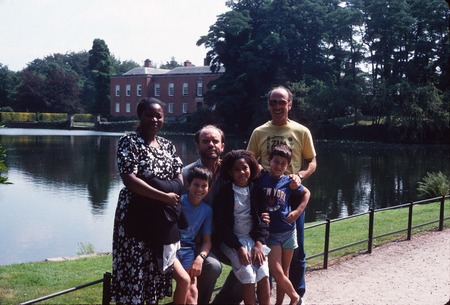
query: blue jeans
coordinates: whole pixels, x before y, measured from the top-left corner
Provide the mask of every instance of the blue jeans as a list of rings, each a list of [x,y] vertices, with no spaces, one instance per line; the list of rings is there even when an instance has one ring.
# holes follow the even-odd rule
[[[296,222],[298,248],[294,250],[294,252],[290,267],[290,274],[289,278],[294,288],[301,297],[305,294],[306,288],[305,278],[306,268],[306,255],[304,247],[304,230],[305,216],[305,212],[303,212]]]

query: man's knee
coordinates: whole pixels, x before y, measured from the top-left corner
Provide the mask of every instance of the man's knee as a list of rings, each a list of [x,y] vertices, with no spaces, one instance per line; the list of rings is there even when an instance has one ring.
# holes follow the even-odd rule
[[[211,255],[207,257],[203,263],[201,276],[211,278],[218,278],[220,275],[222,271],[222,266],[220,262],[213,256],[212,257]]]

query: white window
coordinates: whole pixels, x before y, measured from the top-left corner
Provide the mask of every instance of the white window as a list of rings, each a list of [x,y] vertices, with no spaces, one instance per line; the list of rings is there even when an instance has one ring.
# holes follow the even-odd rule
[[[188,113],[188,103],[183,103],[182,108],[183,113]]]
[[[116,102],[115,107],[115,111],[116,113],[120,113],[120,103],[118,102]]]
[[[116,96],[120,96],[120,85],[116,85],[115,88],[115,94]]]
[[[154,88],[154,96],[160,96],[160,85],[159,83],[155,83]]]
[[[136,88],[136,94],[137,96],[141,96],[142,94],[142,85],[140,84],[138,84]]]
[[[126,87],[126,96],[130,96],[131,94],[131,85],[127,84]]]
[[[174,96],[174,83],[172,82],[169,83],[168,91],[168,95],[170,96]]]
[[[132,103],[128,102],[126,104],[126,112],[129,113],[131,112],[131,104]]]
[[[171,101],[168,105],[168,111],[169,113],[173,113],[174,111],[174,103],[172,102]]]
[[[197,96],[202,96],[203,94],[203,85],[202,81],[197,81]]]
[[[189,83],[185,82],[183,84],[182,90],[182,94],[183,96],[187,96],[188,94],[188,84]]]

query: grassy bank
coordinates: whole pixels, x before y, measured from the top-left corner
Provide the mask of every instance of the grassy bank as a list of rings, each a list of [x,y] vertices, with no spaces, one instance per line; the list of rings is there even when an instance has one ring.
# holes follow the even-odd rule
[[[104,273],[111,271],[111,255],[104,255],[59,262],[44,262],[28,263],[0,266],[0,305],[15,304],[50,294],[100,279]],[[363,240],[367,239],[369,219],[368,215],[363,215],[340,221],[332,222],[331,227],[330,250]],[[382,235],[391,232],[405,229],[407,225],[408,213],[407,207],[393,210],[380,211],[375,214],[374,236]],[[102,285],[98,284],[47,300],[41,303],[50,304],[101,304],[102,292]],[[305,230],[305,246],[309,256],[323,252],[325,226],[316,226]],[[413,211],[413,227],[439,219],[439,203],[432,203],[424,205],[415,205]],[[353,255],[366,250],[367,242],[363,244],[347,248],[330,254],[330,259],[336,259],[344,256]],[[382,244],[391,240],[405,237],[407,232],[403,232],[375,239],[374,245]],[[307,261],[310,268],[319,268],[324,257],[319,257]],[[421,231],[437,229],[438,223],[433,223],[413,230],[413,234]],[[224,270],[217,284],[221,286],[229,271],[229,267],[224,265]],[[445,206],[445,217],[450,216],[450,201],[447,199]],[[446,220],[445,226],[450,228],[450,220]],[[306,227],[314,225],[307,222]]]

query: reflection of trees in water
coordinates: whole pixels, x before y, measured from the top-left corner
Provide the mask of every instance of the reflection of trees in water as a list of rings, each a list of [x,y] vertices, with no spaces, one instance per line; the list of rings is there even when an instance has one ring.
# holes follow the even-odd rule
[[[306,216],[307,221],[329,218],[333,219],[349,215],[365,212],[371,207],[378,208],[393,206],[418,199],[417,184],[427,172],[433,172],[441,170],[450,174],[449,146],[421,146],[374,143],[357,143],[317,142],[316,146],[318,158],[318,168],[315,174],[304,183],[311,189],[312,196]]]
[[[100,214],[105,210],[108,196],[112,181],[111,177],[115,168],[110,164],[114,162],[117,137],[87,136],[21,136],[19,140],[14,143],[14,167],[27,173],[39,183],[55,189],[61,188],[86,189],[89,194],[89,198],[94,214]]]
[[[417,199],[417,183],[429,172],[441,172],[450,176],[449,146],[421,146],[374,143],[362,143],[316,142],[318,166],[317,172],[304,183],[313,192],[306,214],[307,221],[329,218],[335,218],[367,211],[369,207],[380,208],[396,205]],[[102,214],[106,208],[109,193],[115,183],[120,181],[116,166],[116,150],[117,136],[56,136],[0,136],[0,143],[9,149],[6,162],[10,169],[15,168],[29,176],[33,181],[55,190],[61,189],[87,190],[93,214]],[[198,158],[195,148],[193,136],[167,136],[175,145],[185,164],[192,162]],[[226,138],[226,150],[245,147],[246,143],[241,139]]]

